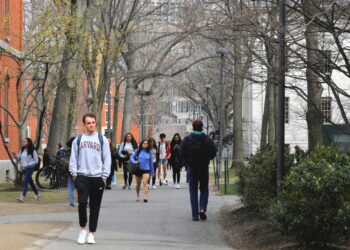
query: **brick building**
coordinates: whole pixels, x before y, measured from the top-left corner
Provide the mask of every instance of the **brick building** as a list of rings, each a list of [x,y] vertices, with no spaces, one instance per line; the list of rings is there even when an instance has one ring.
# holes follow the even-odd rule
[[[22,64],[22,56],[23,42],[22,38],[24,21],[23,16],[24,9],[23,4],[23,0],[0,0],[0,103],[4,108],[0,108],[0,117],[2,125],[2,129],[5,139],[10,151],[19,151],[19,132],[17,127],[8,113],[3,110],[7,109],[17,120],[19,107],[17,101],[17,96],[21,96],[21,81],[17,80]],[[10,163],[3,144],[0,139],[0,182],[8,181],[12,176],[12,167]]]

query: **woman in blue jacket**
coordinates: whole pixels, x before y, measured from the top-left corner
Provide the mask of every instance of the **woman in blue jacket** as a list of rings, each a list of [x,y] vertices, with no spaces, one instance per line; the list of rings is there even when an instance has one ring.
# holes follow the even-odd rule
[[[140,146],[138,150],[133,153],[130,159],[132,163],[139,163],[140,165],[139,169],[135,172],[136,180],[136,201],[140,201],[140,192],[141,182],[143,183],[144,195],[144,202],[148,202],[148,181],[150,177],[154,175],[153,158],[152,154],[149,150],[148,140],[143,140],[140,144]]]

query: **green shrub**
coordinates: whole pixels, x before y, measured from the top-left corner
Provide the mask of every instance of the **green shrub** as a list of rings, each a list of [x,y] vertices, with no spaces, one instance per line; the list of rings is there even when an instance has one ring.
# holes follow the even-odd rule
[[[350,227],[350,157],[345,154],[339,153],[335,147],[322,147],[318,148],[298,165],[293,167],[284,182],[284,189],[282,193],[271,206],[269,210],[269,216],[273,223],[286,233],[293,234],[302,244],[319,248],[325,247],[330,243],[349,233]]]
[[[248,166],[240,168],[238,172],[239,180],[237,184],[237,190],[239,194],[242,198],[243,203],[248,206],[255,206],[258,208],[262,208],[267,207],[271,199],[275,198],[277,193],[277,157],[276,148],[268,145],[261,147],[257,152],[249,161]],[[292,158],[289,152],[289,148],[287,148],[285,156],[285,168],[287,171],[290,167],[292,162]]]

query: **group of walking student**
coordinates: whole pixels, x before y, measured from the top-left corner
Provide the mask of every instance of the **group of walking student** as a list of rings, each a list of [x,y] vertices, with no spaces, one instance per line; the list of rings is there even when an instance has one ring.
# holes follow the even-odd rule
[[[110,139],[96,132],[96,116],[90,113],[84,115],[82,119],[85,133],[70,139],[67,145],[68,149],[60,162],[62,166],[66,165],[69,173],[68,186],[68,194],[70,205],[74,206],[74,199],[73,192],[75,187],[78,195],[78,210],[80,229],[77,244],[95,244],[94,235],[97,229],[98,219],[104,189],[111,189],[111,180],[119,162],[123,169],[124,184],[123,189],[131,189],[134,174],[136,183],[136,203],[141,201],[141,183],[143,187],[143,200],[146,204],[149,200],[149,188],[155,189],[159,186],[168,185],[167,172],[169,163],[173,172],[173,182],[174,188],[180,189],[180,171],[185,165],[187,172],[187,180],[189,187],[193,221],[206,220],[206,215],[209,193],[209,161],[215,157],[217,149],[210,137],[202,132],[204,124],[199,119],[193,122],[193,132],[182,140],[177,132],[169,143],[166,139],[166,134],[160,134],[160,140],[157,144],[154,138],[143,139],[138,146],[134,136],[130,133],[126,134],[118,150],[112,145]],[[21,151],[18,155],[13,154],[25,170],[24,189],[22,195],[18,197],[18,201],[23,201],[28,189],[28,184],[30,184],[35,194],[34,199],[39,199],[40,197],[31,177],[35,165],[39,161],[31,139],[26,138]],[[131,164],[139,166],[131,172]],[[88,201],[90,214],[88,219],[87,211]],[[198,189],[201,193],[198,201]]]

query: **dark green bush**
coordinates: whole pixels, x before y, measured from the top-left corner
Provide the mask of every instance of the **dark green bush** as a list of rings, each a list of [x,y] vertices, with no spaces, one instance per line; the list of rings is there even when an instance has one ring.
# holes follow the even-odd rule
[[[348,155],[341,153],[334,147],[323,147],[318,148],[298,165],[293,167],[284,182],[284,189],[282,193],[271,206],[269,210],[269,216],[273,223],[286,233],[295,235],[298,240],[303,244],[307,246],[320,248],[324,247],[349,233],[350,227],[350,158]]]
[[[240,168],[238,172],[239,178],[237,185],[237,190],[239,194],[242,198],[242,202],[248,206],[255,206],[260,209],[265,207],[269,205],[270,200],[276,197],[277,187],[277,165],[276,163],[277,159],[276,148],[268,145],[261,147],[257,152],[249,161],[248,166]],[[290,167],[292,163],[292,158],[289,152],[289,148],[287,148],[285,156],[285,166],[286,172]]]

